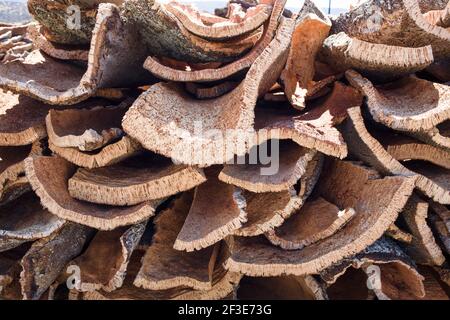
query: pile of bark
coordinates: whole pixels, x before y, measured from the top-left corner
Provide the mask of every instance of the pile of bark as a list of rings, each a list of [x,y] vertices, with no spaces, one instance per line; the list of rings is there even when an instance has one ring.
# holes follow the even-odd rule
[[[28,0],[28,6],[36,22],[25,26],[1,26],[0,48],[7,50],[0,68],[0,298],[7,299],[371,299],[448,299],[450,294],[450,86],[450,4],[445,0],[368,0],[332,21],[308,0],[298,13],[285,10],[285,0],[230,1],[226,9],[217,10],[217,15],[202,12],[187,4],[149,0],[99,1]],[[267,149],[274,150],[269,158],[277,161],[277,170],[270,172]],[[17,51],[21,57],[5,59]]]

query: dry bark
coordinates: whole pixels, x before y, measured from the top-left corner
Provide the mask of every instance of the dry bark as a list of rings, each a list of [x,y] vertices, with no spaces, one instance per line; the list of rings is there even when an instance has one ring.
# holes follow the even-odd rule
[[[421,9],[424,9],[424,5],[421,7],[418,0],[370,0],[351,11],[342,15],[333,22],[332,33],[344,32],[350,36],[367,42],[379,44],[385,44],[402,47],[419,47],[431,45],[433,49],[433,54],[436,59],[441,59],[449,56],[450,52],[449,46],[450,36],[450,31],[439,26],[429,23],[422,13]],[[428,0],[427,3],[433,2]]]
[[[319,183],[318,189],[323,198],[341,207],[353,207],[356,213],[352,220],[336,233],[328,238],[299,250],[287,251],[272,245],[265,239],[261,237],[248,238],[238,237],[229,240],[231,256],[224,265],[228,270],[238,272],[251,276],[275,276],[283,274],[304,275],[319,272],[342,259],[348,257],[361,251],[376,241],[389,227],[394,222],[410,196],[414,187],[414,181],[404,177],[393,177],[379,178],[376,171],[359,166],[353,163],[333,160],[324,171],[328,173]],[[346,197],[350,193],[353,197]]]
[[[52,213],[61,218],[97,229],[104,230],[111,230],[121,226],[129,225],[144,221],[154,214],[155,208],[158,205],[159,201],[145,202],[134,206],[122,207],[117,207],[100,205],[81,201],[71,197],[68,190],[68,181],[76,171],[76,167],[60,157],[30,157],[25,160],[25,164],[27,176],[33,189],[40,198],[43,205]]]
[[[284,65],[293,27],[293,20],[283,19],[276,37],[257,59],[248,72],[244,81],[235,89],[229,93],[218,98],[206,101],[193,99],[184,92],[181,87],[171,83],[163,83],[157,84],[141,95],[127,113],[122,124],[124,129],[129,135],[137,140],[147,149],[171,158],[178,163],[193,165],[203,165],[222,164],[232,159],[236,155],[241,156],[246,154],[249,149],[256,144],[253,131],[254,109],[258,97],[262,96],[276,81]],[[242,146],[243,141],[247,136],[252,140],[249,144]],[[214,135],[210,134],[208,130],[214,130]]]
[[[100,204],[120,206],[138,204],[147,201],[160,199],[169,197],[177,193],[189,190],[205,182],[206,180],[202,169],[180,165],[174,165],[170,160],[154,154],[143,154],[122,161],[118,164],[113,165],[101,168],[89,169],[80,168],[69,180],[68,185],[70,195],[77,199]]]
[[[57,60],[48,56],[37,50],[28,55],[23,62],[18,61],[0,65],[0,87],[8,89],[43,101],[50,104],[61,105],[74,104],[95,95],[99,89],[139,86],[151,81],[151,77],[141,67],[146,55],[146,49],[141,45],[139,36],[134,26],[124,23],[121,19],[118,8],[112,4],[100,4],[97,18],[90,47],[87,68],[80,67],[73,64],[68,64],[61,60]],[[31,76],[33,82],[29,81]]]
[[[343,274],[348,272],[349,268],[362,269],[367,276],[361,280],[367,283],[368,288],[373,291],[378,299],[382,300],[399,299],[401,300],[418,299],[425,297],[425,290],[423,282],[424,278],[419,272],[411,258],[407,255],[390,239],[382,238],[375,243],[353,257],[347,258],[325,270],[321,273],[321,277],[331,286],[336,283]]]

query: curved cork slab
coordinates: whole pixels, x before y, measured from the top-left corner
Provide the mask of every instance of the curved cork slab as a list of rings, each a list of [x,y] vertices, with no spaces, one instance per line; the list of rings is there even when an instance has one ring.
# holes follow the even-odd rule
[[[311,0],[306,0],[296,20],[296,26],[293,33],[289,55],[286,66],[281,76],[284,87],[284,91],[287,98],[294,108],[302,111],[305,107],[305,101],[313,92],[316,85],[314,80],[315,70],[315,62],[316,56],[322,46],[323,42],[328,35],[332,24],[329,18],[319,10]]]
[[[302,146],[310,149],[314,149],[327,155],[342,158],[347,157],[347,146],[342,136],[335,126],[342,122],[347,116],[347,109],[362,104],[362,96],[355,90],[336,81],[332,92],[309,112],[299,115],[297,111],[285,108],[265,106],[256,109],[255,126],[255,130],[260,131],[260,142],[269,137],[272,139],[290,139]]]
[[[433,54],[437,60],[448,57],[450,50],[450,30],[431,23],[426,18],[422,12],[421,7],[421,1],[417,0],[403,0],[399,1],[395,0],[369,0],[359,7],[344,14],[335,20],[333,24],[332,33],[346,32],[350,37],[372,43],[392,45],[402,47],[419,47],[431,45],[433,49]],[[372,21],[372,23],[367,23],[367,21]],[[397,36],[402,33],[401,37]]]
[[[28,156],[40,154],[42,150],[40,144],[37,142],[32,145],[13,147],[0,147],[0,198],[3,202],[7,199],[12,200],[21,195],[26,187],[27,181],[22,181],[25,173],[24,161]],[[11,191],[17,187],[18,188],[17,192]]]
[[[200,37],[215,41],[219,41],[236,37],[241,36],[256,30],[268,20],[272,10],[270,1],[268,4],[258,4],[254,7],[250,7],[242,18],[242,21],[236,22],[229,20],[229,19],[215,23],[210,24],[206,24],[202,21],[200,12],[195,7],[172,1],[165,5],[164,8],[175,16],[179,20],[186,30]]]
[[[79,67],[50,57],[37,50],[29,54],[23,62],[17,61],[6,64],[0,65],[0,87],[34,98],[53,105],[65,105],[74,104],[95,95],[99,89],[127,87],[141,85],[151,80],[146,71],[141,68],[146,55],[145,48],[141,45],[138,33],[129,25],[124,25],[119,15],[119,8],[109,3],[99,5],[97,17],[90,48],[87,68]],[[125,49],[127,53],[126,57],[121,54]]]
[[[307,165],[306,170],[301,179],[297,182],[295,186],[286,191],[278,192],[257,193],[245,192],[243,193],[246,203],[247,222],[244,223],[242,227],[234,232],[234,235],[250,237],[257,236],[266,233],[283,224],[294,212],[300,208],[312,192],[321,172],[323,164],[323,156],[318,152],[311,161]]]
[[[277,164],[277,168],[274,175],[270,169],[271,164],[261,164],[260,160],[258,164],[239,164],[225,165],[223,170],[219,173],[219,179],[224,182],[255,193],[276,192],[287,191],[300,179],[305,172],[308,164],[316,154],[316,151],[304,148],[289,140],[283,140],[275,143],[279,144],[279,150],[280,158]],[[254,147],[254,152],[259,147]],[[272,139],[272,147],[274,142]]]
[[[149,290],[165,290],[180,287],[186,287],[198,290],[209,290],[212,286],[212,275],[218,252],[218,245],[209,247],[200,251],[188,252],[176,250],[173,247],[178,235],[189,212],[192,200],[192,194],[186,193],[179,198],[175,200],[170,208],[158,215],[154,222],[156,228],[152,243],[148,249],[142,261],[142,266],[134,282],[134,285]]]
[[[343,32],[329,36],[324,42],[323,47],[320,53],[320,59],[324,61],[331,66],[337,71],[343,72],[349,69],[354,69],[376,78],[382,78],[396,77],[411,74],[425,69],[433,63],[434,59],[432,47],[429,45],[421,47],[406,47],[372,43],[357,39],[349,36]]]
[[[330,162],[324,170],[328,175],[323,176],[318,186],[318,191],[324,198],[340,207],[353,207],[357,214],[346,225],[332,236],[316,243],[299,250],[288,251],[272,245],[263,237],[255,237],[251,238],[237,237],[229,240],[230,244],[231,255],[225,265],[228,270],[238,272],[251,276],[276,276],[284,274],[301,275],[313,274],[321,271],[344,258],[354,255],[373,243],[384,233],[395,220],[406,203],[414,188],[414,181],[404,177],[392,177],[380,178],[374,171],[352,163],[335,160]],[[349,193],[353,197],[348,197]]]
[[[277,36],[258,58],[249,70],[244,81],[235,89],[229,93],[218,98],[209,100],[200,100],[194,99],[183,91],[181,87],[171,83],[160,83],[153,86],[146,92],[140,96],[127,113],[122,124],[124,129],[129,135],[137,140],[147,149],[171,158],[178,163],[193,165],[201,165],[222,164],[233,158],[234,154],[244,155],[248,149],[254,145],[254,141],[242,146],[243,139],[254,140],[253,124],[254,116],[254,108],[258,97],[265,93],[276,81],[284,65],[293,26],[293,20],[285,19]],[[225,145],[227,150],[222,150]]]
[[[132,205],[151,200],[166,198],[177,193],[189,190],[205,182],[206,180],[202,169],[180,165],[174,165],[170,160],[154,154],[143,154],[125,160],[117,164],[101,168],[89,169],[79,168],[74,176],[70,178],[68,186],[71,196],[77,199],[95,203],[120,206],[127,205]]]
[[[43,29],[41,25],[35,24],[31,24],[28,29],[28,35],[33,43],[34,47],[40,50],[46,54],[54,58],[62,60],[69,60],[88,61],[88,56],[89,52],[88,48],[82,45],[66,45],[62,44],[54,43],[48,40],[42,33]]]
[[[349,149],[352,155],[377,169],[381,173],[389,175],[415,176],[416,184],[417,188],[429,197],[438,202],[448,203],[448,187],[446,179],[448,170],[428,163],[423,166],[416,166],[412,168],[408,161],[403,163],[398,161],[388,153],[377,139],[376,139],[368,132],[363,119],[360,108],[352,108],[348,110],[349,117],[343,126],[342,132],[348,143]]]
[[[47,237],[60,229],[64,225],[65,221],[52,214],[41,206],[39,198],[34,193],[28,192],[20,197],[0,207],[0,251],[9,250],[25,242],[33,241],[38,239]]]
[[[404,300],[419,299],[425,297],[424,277],[419,272],[411,258],[403,252],[401,248],[393,241],[386,238],[382,238],[375,243],[353,257],[345,259],[329,268],[321,273],[321,277],[330,285],[337,283],[341,277],[343,278],[347,273],[353,269],[362,269],[365,275],[360,281],[373,292],[379,300]]]
[[[77,200],[71,197],[68,190],[68,181],[76,171],[76,167],[62,158],[57,157],[30,157],[25,160],[25,165],[27,176],[35,192],[41,199],[42,204],[52,213],[61,218],[94,228],[102,230],[111,230],[121,226],[134,224],[145,220],[154,214],[155,207],[157,206],[157,202],[147,202],[135,206],[123,207],[114,207],[89,203]]]
[[[352,85],[359,89],[367,98],[367,102],[368,108],[374,120],[394,130],[409,132],[419,132],[432,130],[438,125],[450,119],[450,90],[449,86],[431,82],[411,76],[389,84],[375,87],[368,79],[364,78],[354,71],[347,71],[346,76]]]
[[[268,47],[275,36],[283,31],[283,18],[281,17],[286,0],[275,0],[273,6],[271,16],[269,20],[265,25],[263,34],[259,40],[250,51],[241,58],[218,68],[208,68],[201,70],[190,71],[178,70],[162,64],[152,57],[148,57],[144,65],[144,67],[158,77],[167,80],[182,82],[201,82],[214,81],[227,78],[243,70],[250,68],[255,63],[258,58]]]
[[[217,172],[211,172],[212,170],[207,173],[208,180],[204,183],[195,189],[194,197],[188,214],[174,244],[174,249],[189,251],[200,250],[208,247],[218,242],[238,229],[247,221],[247,215],[245,211],[246,202],[241,192],[231,185],[222,182],[217,179]]]
[[[430,265],[441,266],[445,261],[445,257],[436,242],[432,231],[428,225],[427,222],[429,206],[427,202],[422,201],[418,196],[413,196],[406,205],[402,214],[403,218],[413,237],[411,244],[405,246],[406,252],[413,258],[416,263]]]
[[[449,152],[444,150],[409,137],[391,133],[383,135],[381,139],[379,139],[389,154],[399,161],[412,160],[420,160],[429,162],[447,169],[450,169],[450,157]]]
[[[211,300],[222,299],[228,296],[234,292],[241,278],[239,274],[227,272],[220,266],[222,264],[217,264],[212,277],[212,287],[207,290],[196,290],[185,287],[178,287],[162,290],[150,290],[134,286],[133,282],[141,267],[141,262],[142,252],[135,252],[132,257],[128,266],[126,276],[122,287],[110,292],[103,290],[99,290],[91,292],[85,292],[81,299],[90,300],[178,300]],[[79,298],[78,296],[74,298]]]
[[[121,128],[121,121],[131,102],[129,99],[117,106],[99,107],[88,109],[50,110],[46,118],[47,133],[52,144],[61,148],[77,148],[81,151],[93,151],[101,148],[121,138],[124,134]]]
[[[116,142],[108,145],[99,150],[92,152],[83,152],[76,148],[63,148],[53,145],[49,140],[49,148],[56,154],[70,162],[84,168],[99,168],[115,164],[137,154],[142,151],[140,144],[127,136],[125,136]]]
[[[121,227],[111,231],[100,231],[96,234],[83,254],[75,259],[69,264],[80,267],[80,277],[79,281],[75,283],[75,289],[83,292],[90,291],[102,290],[110,292],[122,287],[131,257],[139,242],[144,232],[147,221],[128,227]]]
[[[49,237],[38,240],[34,243],[21,260],[22,271],[20,274],[20,284],[22,295],[25,300],[36,300],[40,298],[55,281],[70,261],[75,257],[81,253],[85,245],[94,234],[94,230],[82,225],[71,223],[67,223],[63,228]]]
[[[355,211],[352,209],[341,210],[336,206],[322,198],[318,198],[307,202],[294,214],[279,227],[265,234],[272,244],[279,246],[286,250],[299,250],[307,246],[333,235],[348,223],[355,215]]]
[[[2,106],[0,110],[0,146],[14,146],[27,145],[46,137],[47,133],[45,123],[45,118],[52,106],[22,95],[15,94],[9,91],[0,90],[0,102]],[[90,108],[97,105],[102,105],[107,102],[101,99],[91,99],[72,107],[74,108]],[[63,106],[57,109],[64,109]]]

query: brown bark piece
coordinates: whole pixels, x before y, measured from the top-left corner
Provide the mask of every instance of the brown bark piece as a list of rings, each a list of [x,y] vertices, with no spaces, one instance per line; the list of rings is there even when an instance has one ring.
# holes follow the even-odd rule
[[[93,152],[83,152],[76,148],[63,148],[56,146],[49,142],[49,148],[56,154],[70,162],[78,166],[90,169],[104,167],[118,163],[123,160],[133,156],[141,152],[142,150],[141,145],[128,136],[124,136],[118,141]]]
[[[297,183],[294,188],[290,188],[289,190],[280,192],[255,193],[247,192],[242,193],[246,202],[246,206],[245,210],[247,215],[247,220],[240,229],[237,230],[233,233],[238,236],[253,237],[266,233],[283,224],[285,220],[289,218],[295,211],[299,209],[310,195],[321,173],[323,162],[323,156],[318,152],[308,164],[306,170],[301,179]]]
[[[114,4],[100,4],[90,48],[87,69],[70,64],[52,58],[36,50],[29,54],[23,62],[18,61],[0,65],[0,87],[35,98],[53,105],[63,105],[74,104],[95,95],[98,89],[105,88],[114,88],[138,86],[151,80],[147,72],[141,68],[146,55],[145,48],[141,45],[138,33],[129,24],[125,25],[119,15],[119,10]],[[121,54],[126,51],[126,55]]]
[[[345,32],[342,32],[329,36],[325,41],[319,56],[321,60],[333,67],[336,72],[343,72],[349,69],[354,69],[373,77],[380,79],[396,77],[403,75],[407,75],[424,69],[431,65],[434,61],[433,51],[431,46],[415,47],[406,47],[383,44],[372,43],[350,37]]]
[[[314,149],[327,155],[342,158],[347,157],[347,145],[339,132],[335,127],[347,117],[347,109],[353,107],[362,105],[362,96],[354,90],[336,81],[332,93],[323,101],[309,112],[299,115],[291,110],[272,107],[262,107],[256,109],[255,129],[258,130],[264,129],[261,134],[260,142],[265,137],[269,137],[272,139],[290,139],[302,146],[307,148]]]
[[[76,167],[60,157],[30,157],[25,160],[25,165],[27,176],[33,189],[40,198],[43,205],[52,213],[61,218],[94,228],[102,230],[111,230],[121,226],[129,225],[141,222],[153,215],[158,202],[146,202],[135,206],[123,207],[114,207],[89,203],[77,200],[71,197],[68,190],[68,181],[75,172]]]
[[[294,108],[301,110],[305,109],[305,101],[309,91],[314,87],[315,82],[313,81],[315,72],[315,66],[314,62],[317,54],[329,32],[331,27],[331,20],[318,9],[312,1],[307,0],[299,14],[293,34],[288,60],[285,68],[281,76],[284,87],[284,91],[286,96]]]
[[[317,199],[306,202],[293,216],[286,220],[284,224],[270,232],[266,233],[266,236],[272,244],[279,246],[286,250],[299,250],[314,243],[331,236],[337,232],[342,228],[352,219],[355,214],[354,210],[350,208],[349,209],[341,210],[336,206],[322,198]]]
[[[88,291],[102,290],[109,292],[122,287],[130,259],[144,232],[147,221],[128,227],[123,227],[110,231],[100,231],[95,235],[86,251],[69,264],[80,267],[80,278],[76,285],[76,289],[83,292]]]
[[[427,162],[423,167],[406,162],[402,164],[389,154],[377,140],[368,132],[363,119],[360,108],[353,108],[348,110],[349,118],[344,125],[342,132],[348,144],[349,148],[351,154],[385,174],[392,175],[415,176],[416,184],[417,188],[429,197],[438,202],[448,203],[448,185],[447,181],[448,169],[440,168]]]
[[[269,4],[259,4],[252,8],[248,9],[242,21],[236,22],[229,20],[222,21],[210,24],[205,24],[201,17],[201,13],[191,6],[176,2],[177,1],[170,1],[165,7],[165,9],[174,15],[188,31],[200,37],[215,41],[221,41],[227,39],[238,37],[256,30],[268,20],[272,9]]]
[[[134,0],[126,1],[121,7],[121,16],[130,24],[136,27],[136,31],[140,34],[141,43],[146,48],[147,56],[166,57],[173,59],[190,63],[229,62],[233,61],[244,54],[253,46],[259,37],[250,36],[245,35],[225,42],[211,41],[195,35],[187,30],[176,16],[167,10],[166,4],[153,0]]]
[[[225,163],[236,155],[244,155],[256,142],[251,140],[249,145],[242,145],[246,137],[254,138],[253,126],[254,114],[254,108],[258,97],[264,94],[276,81],[284,65],[293,26],[293,20],[283,19],[277,36],[258,58],[250,69],[244,81],[233,91],[216,99],[208,100],[196,100],[186,94],[180,87],[173,84],[158,84],[153,86],[137,100],[127,113],[122,124],[124,129],[129,135],[137,140],[147,149],[171,158],[178,163],[193,165],[208,165]]]
[[[88,61],[88,57],[89,51],[87,46],[77,45],[72,45],[53,43],[46,38],[42,33],[43,27],[37,24],[31,24],[28,29],[28,34],[33,43],[34,47],[40,50],[51,57],[62,60],[69,60]]]
[[[283,32],[283,18],[281,17],[286,0],[275,0],[273,6],[271,16],[269,20],[265,25],[263,34],[259,40],[250,51],[241,58],[226,65],[215,69],[208,68],[203,70],[189,71],[178,70],[165,66],[152,57],[148,58],[143,66],[161,79],[182,82],[198,82],[213,81],[227,78],[241,71],[252,67],[260,56],[267,50],[273,39],[277,37],[276,34]]]
[[[91,169],[78,169],[74,176],[69,179],[68,185],[69,191],[71,196],[77,199],[100,204],[121,206],[138,204],[146,201],[166,198],[180,192],[189,190],[205,182],[206,180],[202,169],[180,165],[174,165],[170,160],[154,154],[144,154],[127,159],[117,164],[101,168]]]
[[[218,245],[209,247],[202,250],[191,252],[180,251],[173,248],[178,235],[183,226],[185,220],[188,215],[192,200],[192,194],[186,193],[179,198],[175,200],[172,206],[159,215],[154,221],[156,229],[152,243],[144,256],[142,266],[134,282],[135,285],[149,290],[165,290],[180,287],[186,287],[198,290],[209,290],[212,286],[212,275],[217,255]]]
[[[52,285],[69,261],[79,254],[88,240],[90,239],[94,232],[94,230],[84,226],[72,223],[67,223],[64,227],[50,237],[42,239],[34,243],[30,249],[21,260],[22,270],[20,277],[20,283],[24,299],[31,300],[39,299],[46,290]]]
[[[380,140],[389,154],[399,161],[416,160],[426,161],[450,170],[450,152],[409,137],[396,134],[387,134],[382,136]]]
[[[427,223],[429,205],[416,196],[413,196],[408,202],[404,209],[402,215],[413,236],[413,240],[411,244],[405,246],[406,252],[413,258],[416,263],[430,265],[440,266],[446,261],[441,250],[437,244],[430,228]]]
[[[419,272],[411,258],[404,253],[399,246],[390,239],[382,238],[353,257],[345,259],[329,268],[321,273],[321,277],[330,285],[334,283],[345,273],[352,268],[359,269],[363,269],[367,276],[362,279],[367,287],[374,292],[378,299],[383,300],[402,300],[419,299],[425,297],[424,278]]]
[[[327,200],[341,207],[350,207],[355,209],[356,213],[352,220],[332,236],[309,246],[301,250],[288,251],[274,246],[262,237],[250,238],[236,237],[230,241],[231,256],[224,266],[231,271],[237,271],[250,276],[275,276],[283,274],[304,275],[318,272],[343,259],[359,252],[376,241],[389,227],[394,222],[410,196],[414,187],[414,181],[409,178],[401,177],[393,177],[379,178],[374,171],[352,163],[334,160],[323,171],[328,173],[320,182],[318,186],[318,192]]]
[[[449,52],[450,31],[439,26],[429,23],[422,12],[424,6],[417,0],[403,0],[399,1],[395,0],[371,0],[366,2],[359,7],[347,13],[342,15],[334,21],[332,31],[334,33],[345,32],[350,36],[367,42],[404,47],[419,47],[431,45],[433,49],[433,55],[438,59],[448,57]],[[428,4],[433,2],[427,0]]]
[[[60,229],[64,225],[65,221],[53,215],[41,206],[39,198],[33,193],[29,192],[9,203],[0,207],[0,252],[14,248],[22,243],[32,241],[49,236]]]
[[[407,132],[419,132],[431,130],[445,121],[450,119],[450,90],[449,86],[431,82],[414,77],[410,77],[388,84],[376,87],[368,80],[353,71],[348,71],[346,74],[347,79],[367,97],[367,102],[369,110],[374,120],[392,129]]]
[[[313,158],[317,151],[304,148],[289,140],[285,141],[279,141],[279,159],[276,166],[273,162],[269,164],[240,164],[226,165],[219,175],[219,179],[224,182],[255,193],[287,191],[300,179],[305,172],[308,164]]]
[[[174,244],[174,249],[179,250],[184,250],[189,252],[206,248],[218,242],[238,229],[247,221],[247,215],[245,211],[246,203],[241,192],[233,186],[217,180],[217,175],[209,175],[207,181],[195,189],[193,201],[188,214]]]
[[[93,151],[101,148],[108,144],[120,139],[123,134],[121,127],[121,121],[131,101],[127,100],[117,106],[102,107],[98,107],[90,109],[72,109],[59,111],[54,109],[49,112],[46,118],[46,122],[49,139],[53,145],[62,148],[77,148],[81,151]]]

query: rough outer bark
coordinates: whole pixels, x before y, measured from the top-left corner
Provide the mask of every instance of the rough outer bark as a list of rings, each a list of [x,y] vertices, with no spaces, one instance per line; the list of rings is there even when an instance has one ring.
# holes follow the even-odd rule
[[[89,44],[95,24],[95,19],[99,3],[112,3],[120,5],[124,0],[68,0],[28,0],[28,8],[33,17],[43,26],[44,33],[47,39],[55,43],[80,45],[81,44]],[[68,8],[73,5],[79,6],[81,16],[81,28],[70,28],[67,23],[70,12]]]
[[[35,300],[40,298],[42,294],[46,291],[64,269],[68,262],[80,253],[88,240],[92,237],[94,230],[82,225],[71,223],[67,223],[59,232],[47,238],[42,239],[34,243],[31,248],[22,259],[21,264],[23,269],[20,276],[20,282],[24,299]]]
[[[184,92],[181,87],[172,83],[168,84],[162,83],[153,86],[146,92],[139,97],[127,113],[122,123],[123,128],[129,135],[137,140],[147,149],[171,158],[178,163],[205,166],[215,164],[222,164],[233,159],[234,155],[242,156],[246,154],[250,148],[257,144],[253,128],[254,110],[258,98],[267,92],[276,81],[285,63],[294,23],[292,19],[283,19],[277,36],[257,59],[250,69],[242,83],[235,89],[229,93],[216,99],[206,101],[193,99]],[[203,135],[206,130],[214,130],[214,134]],[[247,145],[241,144],[249,138]]]
[[[125,136],[117,142],[106,146],[94,153],[83,152],[76,148],[64,148],[58,147],[49,142],[49,148],[56,154],[70,162],[77,165],[77,166],[91,169],[103,167],[115,164],[120,162],[141,152],[142,148],[139,143],[127,136]]]
[[[142,44],[146,47],[148,55],[169,57],[177,60],[195,63],[216,62],[229,62],[235,59],[244,53],[254,45],[254,40],[245,38],[220,43],[216,42],[214,43],[196,36],[185,29],[176,16],[169,12],[164,5],[160,4],[153,0],[130,0],[125,2],[121,8],[121,14],[127,22],[135,25],[142,39]]]
[[[237,60],[218,68],[208,68],[201,70],[187,71],[179,70],[163,65],[155,59],[150,56],[145,62],[144,67],[160,78],[167,80],[186,82],[195,82],[214,81],[227,78],[251,67],[262,53],[266,50],[277,33],[281,32],[282,28],[278,25],[283,18],[281,17],[286,0],[275,0],[273,7],[271,17],[264,27],[264,31],[260,39],[249,52]]]
[[[425,290],[423,282],[424,278],[419,272],[415,264],[408,255],[407,256],[395,242],[386,238],[382,238],[353,257],[347,258],[321,272],[321,276],[330,286],[334,283],[350,268],[363,269],[368,278],[367,280],[378,299],[382,300],[397,299],[417,299],[425,297]],[[380,278],[377,278],[377,274],[372,274],[374,266],[378,267],[380,271]]]
[[[186,30],[200,37],[213,41],[221,41],[245,35],[258,29],[269,18],[272,9],[270,3],[266,4],[258,4],[255,6],[248,9],[240,21],[233,21],[233,19],[229,19],[217,21],[211,21],[215,17],[209,17],[210,19],[205,23],[202,18],[202,13],[195,8],[189,5],[183,4],[173,1],[165,5],[164,8],[175,16],[179,20]]]
[[[404,177],[388,177],[381,179],[375,171],[349,162],[332,160],[323,171],[327,173],[319,183],[317,191],[324,198],[340,207],[351,207],[355,209],[356,215],[346,226],[332,236],[309,246],[301,250],[287,251],[272,245],[265,239],[261,237],[246,238],[238,237],[229,240],[231,255],[224,266],[229,270],[243,273],[250,276],[276,276],[284,274],[302,275],[316,273],[321,271],[344,258],[351,256],[363,250],[380,238],[383,234],[395,220],[406,203],[414,188],[414,181]]]
[[[119,15],[119,10],[114,4],[100,4],[91,44],[87,69],[66,63],[52,58],[36,50],[29,54],[23,63],[18,61],[0,65],[0,87],[38,99],[50,104],[59,105],[74,104],[95,95],[98,89],[129,87],[139,86],[150,82],[153,78],[141,67],[147,54],[134,25],[125,24]]]
[[[403,47],[420,47],[431,45],[433,49],[433,54],[437,60],[448,57],[450,53],[450,31],[444,28],[429,23],[423,15],[418,0],[370,0],[351,11],[338,17],[333,23],[332,33],[345,32],[348,36],[372,43],[384,44]],[[428,0],[429,4],[433,1]]]
[[[65,60],[69,60],[88,61],[89,48],[88,46],[60,44],[51,42],[42,34],[43,30],[42,26],[35,24],[31,24],[28,29],[28,35],[33,43],[34,47],[40,50],[50,56],[57,59]]]

